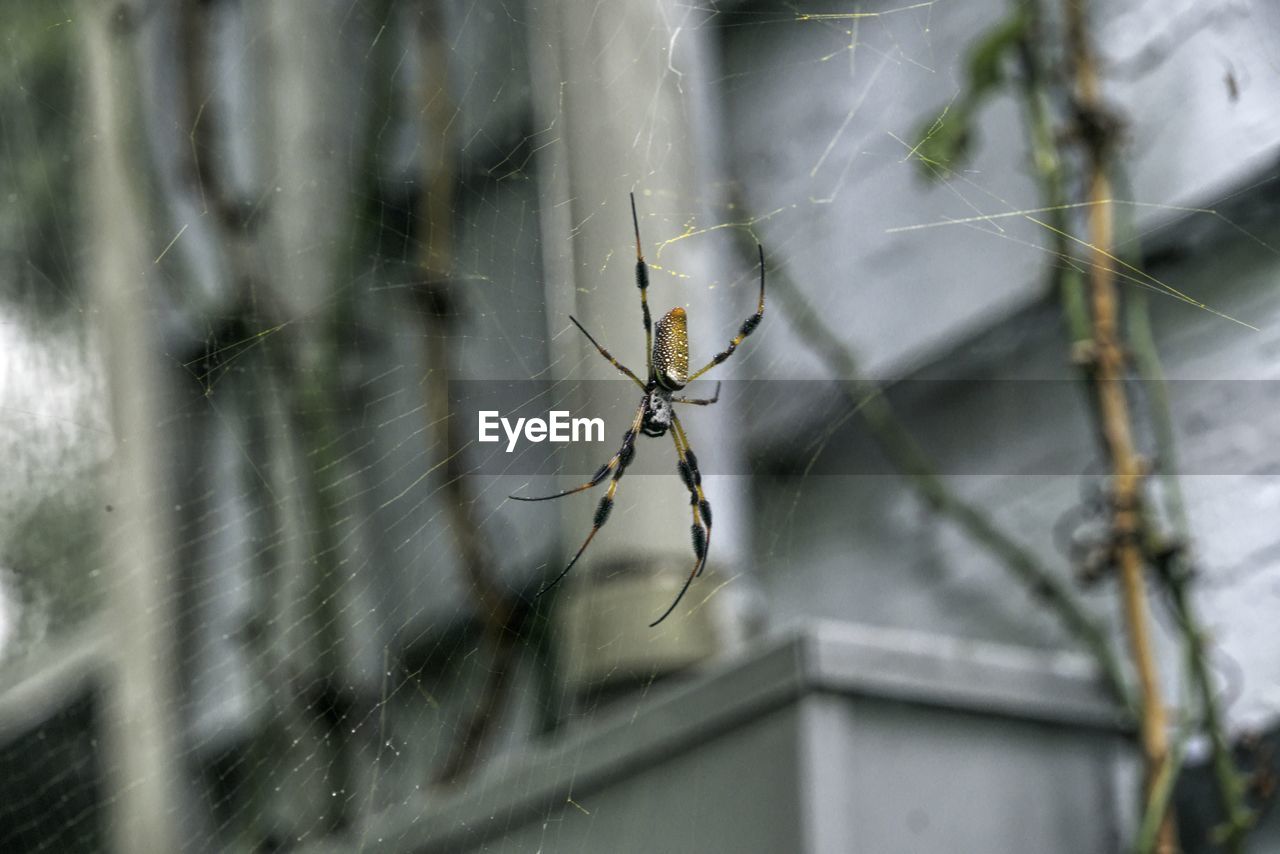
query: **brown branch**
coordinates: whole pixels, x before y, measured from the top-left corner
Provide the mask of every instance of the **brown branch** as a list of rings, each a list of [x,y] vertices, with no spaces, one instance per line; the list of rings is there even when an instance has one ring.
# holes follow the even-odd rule
[[[1131,654],[1139,680],[1142,714],[1139,720],[1148,795],[1153,794],[1169,756],[1167,721],[1157,673],[1143,573],[1145,562],[1140,540],[1140,502],[1144,466],[1137,453],[1132,434],[1132,421],[1124,385],[1128,362],[1118,331],[1119,306],[1113,264],[1114,233],[1111,184],[1107,169],[1115,134],[1101,100],[1097,66],[1087,35],[1084,0],[1065,0],[1068,47],[1074,70],[1080,141],[1084,149],[1088,208],[1088,240],[1090,260],[1090,305],[1093,324],[1092,367],[1098,414],[1113,477],[1112,526]],[[1171,809],[1162,818],[1155,847],[1158,854],[1172,854],[1178,850],[1174,820]]]

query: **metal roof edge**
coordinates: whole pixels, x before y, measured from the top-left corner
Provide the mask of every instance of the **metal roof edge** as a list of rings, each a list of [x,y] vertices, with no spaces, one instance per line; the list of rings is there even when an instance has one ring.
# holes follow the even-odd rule
[[[361,833],[367,850],[434,852],[455,851],[534,820],[572,798],[578,799],[696,745],[732,732],[810,693],[827,692],[1050,723],[1120,731],[1118,706],[1107,699],[1091,663],[1081,655],[1036,650],[924,633],[825,621],[808,621],[689,682],[659,688],[640,708],[617,708],[553,742],[494,760],[464,792],[436,792],[376,817]]]

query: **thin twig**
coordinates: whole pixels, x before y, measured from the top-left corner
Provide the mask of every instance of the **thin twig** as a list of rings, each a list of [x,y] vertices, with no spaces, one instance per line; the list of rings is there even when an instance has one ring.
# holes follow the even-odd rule
[[[1085,297],[1083,277],[1072,256],[1069,237],[1066,159],[1059,143],[1060,136],[1054,122],[1049,87],[1050,74],[1043,53],[1044,14],[1039,0],[1031,0],[1022,6],[1024,29],[1017,45],[1017,54],[1021,72],[1020,82],[1032,159],[1052,242],[1053,261],[1050,266],[1052,282],[1061,297],[1064,321],[1074,349],[1078,350],[1083,342],[1092,341],[1092,325]]]
[[[1146,393],[1147,409],[1153,420],[1155,447],[1155,473],[1159,479],[1169,523],[1180,538],[1185,542],[1190,534],[1189,520],[1178,474],[1178,456],[1167,383],[1150,323],[1149,300],[1144,292],[1137,290],[1128,298],[1125,313],[1129,345],[1134,357],[1134,362]]]
[[[1186,554],[1190,540],[1189,522],[1177,472],[1176,443],[1166,382],[1150,324],[1148,299],[1140,292],[1131,299],[1127,312],[1129,339],[1139,374],[1148,389],[1148,406],[1155,428],[1156,470],[1162,481],[1164,502],[1178,549],[1160,578],[1168,591],[1175,618],[1187,649],[1187,667],[1201,708],[1202,726],[1212,745],[1212,762],[1219,799],[1226,818],[1225,840],[1229,854],[1241,853],[1245,837],[1253,824],[1254,817],[1245,800],[1246,787],[1232,754],[1208,659],[1207,638],[1195,612],[1189,589],[1194,579]]]
[[[1198,624],[1188,591],[1190,573],[1178,559],[1167,573],[1165,583],[1170,594],[1173,610],[1186,643],[1190,674],[1200,703],[1204,729],[1211,742],[1213,767],[1216,786],[1226,822],[1222,830],[1228,853],[1237,854],[1244,851],[1244,841],[1254,822],[1254,814],[1245,801],[1246,785],[1238,770],[1230,747],[1208,664],[1208,653],[1205,634]]]

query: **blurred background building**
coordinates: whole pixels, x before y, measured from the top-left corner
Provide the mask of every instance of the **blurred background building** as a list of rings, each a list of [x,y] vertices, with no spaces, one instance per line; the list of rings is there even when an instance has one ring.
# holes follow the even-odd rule
[[[1093,655],[1042,588],[1062,589],[1122,660],[1125,638],[1115,578],[1087,572],[1106,503],[1107,470],[1053,280],[1084,265],[1051,227],[1054,212],[1083,234],[1081,207],[1046,208],[1016,53],[995,63],[1006,83],[970,109],[967,159],[951,173],[924,146],[968,101],[990,34],[1038,5],[1021,2],[506,2],[150,0],[0,4],[0,850],[779,851],[1126,851],[1142,815],[1133,727]],[[1091,29],[1119,142],[1115,211],[1125,299],[1143,299],[1168,383],[1133,383],[1135,400],[1168,393],[1181,491],[1160,496],[1185,510],[1199,612],[1226,735],[1251,777],[1252,851],[1275,850],[1280,829],[1265,805],[1280,698],[1280,443],[1280,49],[1280,8],[1263,0],[1097,3]],[[695,364],[723,348],[756,304],[756,241],[765,246],[770,302],[759,330],[690,393],[722,400],[683,415],[716,515],[709,565],[669,621],[650,629],[691,568],[687,495],[667,439],[642,439],[608,525],[554,595],[533,599],[590,531],[597,492],[536,505],[507,500],[577,485],[615,450],[639,395],[568,323],[571,314],[628,366],[644,366],[628,193],[635,193],[655,313],[686,307]],[[607,418],[606,441],[564,448],[479,445],[461,397],[482,392],[538,415],[554,407]],[[860,416],[870,400],[886,400],[955,496],[1035,559],[1049,581],[1011,575],[1004,553],[944,512]],[[1188,738],[1175,800],[1184,851],[1218,850],[1209,738]],[[1176,729],[1191,729],[1195,700],[1179,618],[1157,584],[1151,599],[1161,684]],[[1065,88],[1058,4],[1048,3],[1032,42]],[[1160,455],[1162,423],[1138,418],[1143,453]]]

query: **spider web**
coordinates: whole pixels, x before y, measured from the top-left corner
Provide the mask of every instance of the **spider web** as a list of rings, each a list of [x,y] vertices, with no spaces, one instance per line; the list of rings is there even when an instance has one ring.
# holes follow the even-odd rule
[[[506,500],[575,486],[610,457],[634,414],[639,392],[579,338],[571,313],[638,374],[644,365],[627,192],[636,192],[655,317],[678,305],[688,309],[693,365],[719,351],[755,307],[755,241],[764,244],[773,290],[764,322],[733,358],[688,390],[703,397],[724,380],[721,404],[682,412],[716,514],[709,569],[653,643],[681,650],[712,611],[722,659],[741,653],[748,638],[818,616],[1044,647],[1068,645],[1053,620],[875,458],[850,406],[831,404],[837,374],[786,311],[788,288],[808,302],[875,379],[1063,381],[1065,353],[1008,330],[1008,317],[1031,323],[1053,255],[1012,94],[982,109],[973,160],[947,183],[921,180],[919,131],[963,89],[966,47],[1005,13],[1003,3],[476,3],[277,4],[140,2],[122,5],[112,27],[137,76],[126,139],[141,231],[146,313],[127,331],[98,322],[89,165],[106,147],[90,125],[98,82],[82,47],[109,25],[80,5],[5,3],[1,34],[9,56],[0,90],[0,264],[0,450],[7,475],[0,489],[0,847],[17,851],[101,850],[122,804],[110,695],[114,640],[132,615],[120,605],[121,506],[144,506],[168,535],[158,642],[174,669],[169,693],[156,698],[172,727],[173,831],[190,850],[368,844],[516,766],[524,755],[614,716],[626,720],[681,670],[655,658],[590,660],[597,676],[573,684],[573,631],[554,597],[532,600],[589,533],[600,490],[537,506]],[[1277,268],[1274,208],[1247,205],[1270,186],[1280,60],[1260,36],[1276,14],[1252,2],[1162,13],[1136,2],[1099,23],[1117,95],[1131,111],[1132,187],[1121,201],[1144,240],[1187,239],[1192,248],[1126,277],[1156,305],[1199,455],[1185,487],[1206,577],[1204,608],[1217,637],[1234,730],[1274,720],[1276,545],[1271,523],[1280,497],[1266,433],[1239,426],[1272,422],[1266,361],[1277,309],[1259,296]],[[958,474],[949,480],[1066,573],[1054,525],[1100,489],[1085,423],[1019,411],[967,431],[982,404],[910,399],[924,443]],[[668,438],[642,439],[609,521],[564,586],[570,591],[651,572],[678,579],[692,566],[687,497]],[[114,467],[121,445],[108,354],[125,334],[150,342],[162,482],[140,496]],[[604,441],[564,446],[479,444],[472,413],[487,399],[506,415],[535,416],[557,408],[605,420]],[[605,650],[644,627],[670,599],[672,588],[604,610]],[[592,820],[590,792],[539,809],[542,845],[554,851],[563,825]],[[1191,79],[1201,88],[1170,128],[1159,100]],[[1210,399],[1222,379],[1251,381],[1238,407]],[[1084,594],[1099,616],[1115,610],[1106,586]],[[573,780],[579,758],[561,753],[553,771]],[[1215,252],[1235,276],[1222,288]],[[996,325],[1008,340],[973,339]]]

